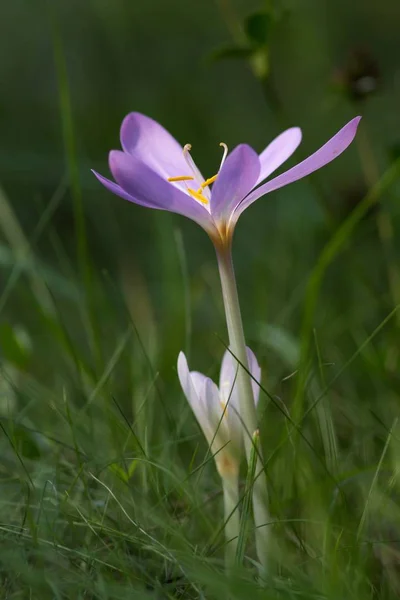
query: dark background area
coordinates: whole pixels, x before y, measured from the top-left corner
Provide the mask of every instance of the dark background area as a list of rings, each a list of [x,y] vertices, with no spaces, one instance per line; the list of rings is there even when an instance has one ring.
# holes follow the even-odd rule
[[[93,265],[93,277],[104,283],[105,272],[120,287],[122,279],[140,280],[149,297],[144,301],[137,289],[132,300],[139,313],[144,302],[151,302],[168,348],[164,375],[174,377],[171,366],[184,342],[182,281],[177,236],[182,236],[192,291],[193,334],[212,354],[220,352],[208,331],[224,332],[212,246],[198,227],[179,216],[141,209],[108,194],[91,175],[91,167],[108,175],[107,156],[110,149],[119,147],[119,127],[124,116],[131,110],[140,111],[160,121],[181,143],[191,142],[194,156],[204,173],[213,173],[220,160],[220,140],[232,147],[243,141],[260,151],[284,128],[298,124],[303,130],[303,142],[289,165],[313,152],[357,113],[363,116],[361,132],[346,154],[309,178],[263,198],[242,217],[235,235],[234,256],[242,298],[245,326],[251,343],[264,343],[258,338],[259,323],[272,323],[298,336],[306,281],[328,239],[397,156],[400,142],[400,76],[398,45],[399,4],[395,1],[369,2],[322,1],[274,2],[221,0],[213,2],[148,1],[66,1],[40,2],[17,0],[4,5],[0,31],[0,181],[11,207],[41,261],[80,287],[75,216],[69,181],[84,212],[89,260]],[[377,208],[369,212],[325,284],[328,299],[335,295],[335,307],[323,301],[318,304],[316,322],[325,322],[329,312],[334,341],[348,328],[348,321],[340,319],[344,309],[353,324],[374,318],[377,302],[384,312],[394,304],[390,262],[397,253],[398,202],[392,200],[395,188],[381,199],[392,227],[388,248]],[[257,10],[269,15],[268,31],[255,56],[238,58],[225,48],[244,48],[255,41],[245,36],[246,23]],[[23,290],[19,304],[12,303],[12,293],[3,307],[7,319],[18,320],[26,308]],[[55,195],[58,199],[43,232],[35,233]],[[268,72],[258,72],[254,60],[268,65]],[[2,231],[7,242],[8,220],[2,219]]]
[[[109,219],[126,224],[143,246],[140,231],[147,228],[153,216],[117,201],[100,188],[89,171],[92,166],[106,171],[107,150],[119,147],[118,132],[123,116],[132,109],[146,113],[165,125],[182,143],[192,142],[196,158],[206,172],[214,171],[219,159],[218,141],[223,140],[231,147],[244,140],[260,151],[284,126],[300,125],[305,139],[297,157],[311,153],[357,112],[361,111],[379,169],[386,168],[390,147],[399,142],[400,72],[398,62],[398,26],[400,11],[397,1],[373,2],[276,2],[277,6],[286,8],[285,16],[275,23],[269,35],[270,86],[274,88],[280,107],[279,118],[263,93],[263,85],[255,79],[245,60],[209,61],[214,50],[233,42],[229,27],[268,5],[258,1],[156,2],[55,1],[50,3],[18,0],[3,5],[0,44],[0,75],[1,85],[0,116],[1,138],[0,155],[1,181],[24,223],[30,228],[37,218],[39,199],[45,204],[65,173],[65,167],[57,72],[54,57],[54,19],[63,48],[69,82],[79,169],[84,196],[85,211],[99,238],[107,235]],[[303,240],[304,227],[311,236],[323,218],[310,189],[308,181],[261,201],[241,229],[261,224],[270,233],[289,227]],[[349,67],[355,52],[363,51],[377,76],[376,91],[362,106],[353,106],[336,84],[339,72]],[[352,148],[345,157],[316,175],[325,190],[333,216],[342,205],[341,190],[364,183],[356,150]],[[74,226],[68,221],[69,202],[66,197],[55,218],[61,232],[70,233]],[[261,235],[254,235],[254,243],[262,243]],[[180,219],[179,226],[194,228]]]

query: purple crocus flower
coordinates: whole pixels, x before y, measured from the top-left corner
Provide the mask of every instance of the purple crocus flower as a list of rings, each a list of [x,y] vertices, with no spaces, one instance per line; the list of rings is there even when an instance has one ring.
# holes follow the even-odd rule
[[[316,152],[289,170],[266,182],[262,183],[292,155],[301,141],[301,130],[295,126],[277,136],[259,156],[249,145],[239,144],[229,155],[227,146],[222,143],[223,155],[217,174],[209,178],[204,178],[192,158],[190,143],[182,147],[162,126],[152,119],[134,111],[126,116],[121,126],[120,137],[123,151],[112,150],[109,155],[109,166],[115,182],[93,171],[101,183],[112,192],[131,202],[151,208],[171,211],[189,217],[204,228],[216,244],[225,246],[230,243],[236,222],[243,211],[260,197],[306,176],[330,162],[342,153],[353,140],[361,117],[354,118]]]

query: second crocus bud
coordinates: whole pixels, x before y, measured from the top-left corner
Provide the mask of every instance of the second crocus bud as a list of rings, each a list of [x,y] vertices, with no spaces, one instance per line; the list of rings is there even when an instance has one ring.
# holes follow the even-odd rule
[[[208,377],[201,373],[189,370],[185,355],[181,352],[178,359],[178,374],[181,386],[212,451],[219,474],[222,478],[226,477],[237,476],[239,469],[244,435],[250,435],[254,432],[245,432],[239,413],[239,401],[236,382],[238,363],[231,353],[227,350],[224,355],[221,367],[219,387]],[[247,347],[247,354],[250,372],[257,382],[260,380],[261,370],[253,352]],[[254,400],[256,405],[259,397],[259,387],[256,382],[252,381]]]

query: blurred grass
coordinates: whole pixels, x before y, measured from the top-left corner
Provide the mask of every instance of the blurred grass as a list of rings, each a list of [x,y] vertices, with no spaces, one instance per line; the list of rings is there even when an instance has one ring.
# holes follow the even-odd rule
[[[52,60],[51,28],[43,4],[20,1],[7,5],[2,27],[16,34],[12,44],[0,35],[0,71],[5,85],[0,104],[0,182],[1,275],[0,464],[0,598],[153,599],[159,598],[394,599],[400,594],[399,423],[398,305],[391,277],[398,268],[399,164],[392,147],[399,140],[397,63],[393,56],[397,2],[383,2],[378,24],[372,3],[288,3],[288,17],[277,24],[268,47],[272,72],[268,82],[279,101],[279,116],[264,99],[263,88],[243,62],[208,63],[203,59],[231,36],[223,21],[230,6],[238,21],[267,2],[207,2],[203,6],[156,3],[56,2],[52,5],[60,37],[55,69]],[[182,142],[192,141],[200,164],[212,173],[220,138],[232,145],[244,140],[261,149],[280,128],[299,122],[304,131],[304,154],[323,143],[349,116],[362,112],[377,175],[371,180],[362,147],[354,147],[325,171],[259,202],[240,221],[233,249],[248,341],[262,363],[261,437],[269,482],[274,541],[272,574],[264,589],[256,584],[251,528],[240,566],[227,578],[223,571],[224,541],[221,491],[212,458],[177,383],[176,358],[183,347],[195,368],[216,377],[226,338],[217,271],[211,246],[200,228],[175,216],[134,207],[105,193],[88,174],[89,168],[104,160],[108,149],[115,146],[122,116],[132,109],[147,112],[165,124]],[[382,75],[377,93],[360,105],[331,89],[332,73],[356,44],[365,44],[380,61]],[[388,246],[382,235],[382,214],[389,218],[392,230]],[[246,498],[246,472],[242,473],[242,492]],[[350,201],[355,186],[357,202]]]

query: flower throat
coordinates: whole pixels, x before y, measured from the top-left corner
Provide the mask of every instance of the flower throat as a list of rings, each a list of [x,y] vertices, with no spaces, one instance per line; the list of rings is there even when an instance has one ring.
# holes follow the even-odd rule
[[[210,191],[209,186],[215,182],[224,163],[229,149],[225,143],[221,142],[219,145],[224,148],[222,159],[219,168],[218,173],[211,177],[205,180],[201,174],[190,153],[192,147],[191,144],[186,144],[183,148],[183,153],[185,160],[193,174],[194,175],[185,175],[167,178],[169,182],[180,182],[193,181],[198,183],[199,185],[198,189],[196,190],[187,186],[187,192],[195,199],[205,205],[209,203],[210,197]]]

